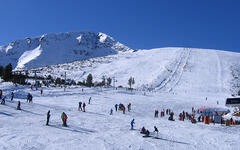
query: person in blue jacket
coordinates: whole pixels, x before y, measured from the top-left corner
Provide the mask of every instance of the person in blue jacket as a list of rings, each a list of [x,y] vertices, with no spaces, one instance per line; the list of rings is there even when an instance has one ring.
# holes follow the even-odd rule
[[[131,129],[133,129],[133,125],[135,124],[134,119],[131,121]]]

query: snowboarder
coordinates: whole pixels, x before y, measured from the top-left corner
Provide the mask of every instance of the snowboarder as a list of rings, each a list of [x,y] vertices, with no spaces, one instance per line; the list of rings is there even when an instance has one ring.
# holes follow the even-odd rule
[[[135,123],[134,120],[135,120],[134,118],[131,122],[131,130],[133,130],[133,127]]]
[[[110,115],[114,114],[113,113],[113,109],[110,110]]]
[[[88,103],[89,105],[91,101],[91,97],[90,96]]]
[[[128,112],[130,112],[131,108],[131,103],[129,103],[127,107],[128,107]]]
[[[33,85],[30,86],[31,90],[33,90]]]
[[[82,105],[81,107],[82,103],[83,102],[79,102],[78,112],[79,111],[81,110],[82,112]]]
[[[50,109],[47,113],[47,118],[46,125],[50,124],[49,123],[49,120],[51,115],[50,114]]]
[[[12,101],[14,97],[14,93],[12,91],[11,93],[11,101]]]
[[[85,112],[85,109],[86,105],[84,101],[83,106],[83,112]]]
[[[43,89],[40,90],[41,96],[43,93]]]
[[[66,114],[63,112],[61,116],[61,118],[63,122],[62,126],[67,127],[67,118],[68,118]]]
[[[155,137],[157,138],[158,136],[158,132],[159,132],[156,126],[154,126],[154,131],[156,135]]]
[[[115,109],[117,112],[118,105],[119,104],[115,104]]]
[[[20,101],[18,101],[17,108],[17,110],[21,110],[20,106],[20,104],[21,106]]]

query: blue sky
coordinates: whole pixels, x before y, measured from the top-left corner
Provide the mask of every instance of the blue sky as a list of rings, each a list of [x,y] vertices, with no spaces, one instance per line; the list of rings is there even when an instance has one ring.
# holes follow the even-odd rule
[[[84,31],[92,31],[105,33],[113,37],[117,40],[133,49],[146,49],[170,46],[178,46],[217,49],[240,52],[240,1],[236,0],[146,0],[37,0],[8,0],[4,1],[0,1],[0,46],[15,40],[27,37],[33,37],[51,32]]]

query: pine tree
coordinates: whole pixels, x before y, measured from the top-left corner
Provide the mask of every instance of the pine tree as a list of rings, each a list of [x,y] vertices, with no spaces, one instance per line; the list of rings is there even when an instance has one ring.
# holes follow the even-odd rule
[[[0,77],[2,77],[4,73],[4,69],[3,66],[0,66]]]
[[[91,86],[90,87],[94,84],[93,83],[92,79],[93,80],[92,74],[89,74],[87,77],[87,82],[86,80],[87,84],[86,82],[87,86]]]
[[[9,64],[5,67],[3,77],[4,81],[10,81],[12,78],[12,66],[13,65]]]
[[[128,81],[128,84],[130,87],[131,90],[132,82],[132,77],[130,77]]]

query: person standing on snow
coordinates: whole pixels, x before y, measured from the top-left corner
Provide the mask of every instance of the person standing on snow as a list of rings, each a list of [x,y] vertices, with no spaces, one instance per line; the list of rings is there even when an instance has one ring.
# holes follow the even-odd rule
[[[14,97],[14,93],[12,91],[11,93],[11,101],[12,101]]]
[[[126,109],[124,105],[122,107],[123,114],[125,114],[125,109]]]
[[[50,109],[47,113],[47,120],[46,124],[48,127],[50,116],[51,116],[50,113]]]
[[[130,102],[127,106],[128,108],[128,112],[130,112],[131,108],[131,104]]]
[[[5,97],[4,97],[1,102],[2,105],[5,105]]]
[[[63,112],[61,116],[61,118],[63,122],[62,126],[67,127],[67,118],[68,118],[66,114]]]
[[[18,101],[17,110],[21,110],[20,105],[21,105],[20,102],[21,101]]]
[[[86,105],[84,101],[83,106],[83,112],[85,112],[85,109]]]
[[[119,104],[115,104],[115,109],[117,112],[118,105]]]
[[[113,113],[113,109],[110,110],[110,115],[114,114]]]
[[[131,122],[131,130],[133,130],[133,127],[135,123],[134,121],[136,120],[134,118]]]
[[[90,104],[91,100],[91,98],[90,96],[88,104]]]
[[[43,89],[40,90],[41,96],[43,93]]]
[[[82,105],[81,107],[82,103],[83,102],[79,102],[78,112],[79,111],[81,110],[82,112]]]
[[[158,136],[158,132],[159,132],[156,126],[154,126],[154,131],[156,135],[157,138]]]

